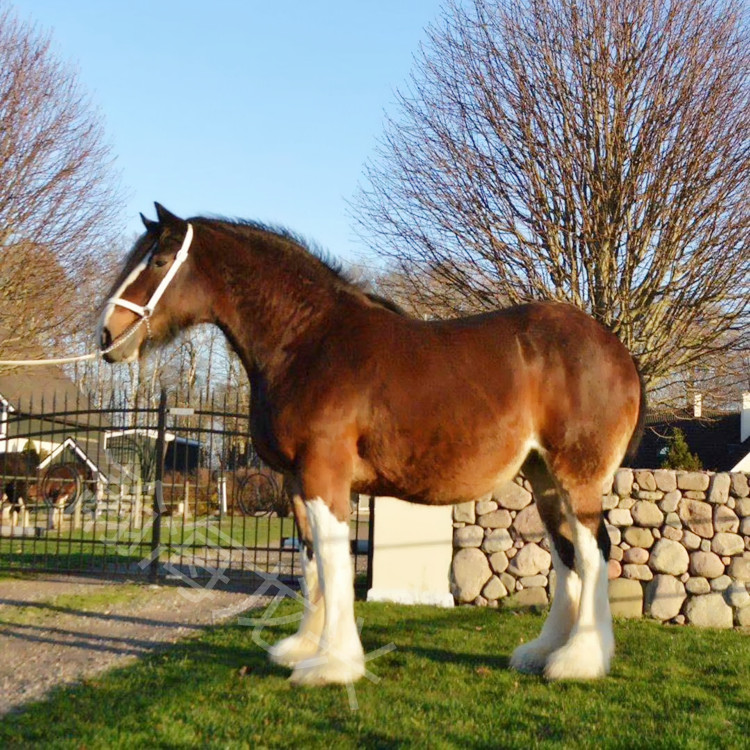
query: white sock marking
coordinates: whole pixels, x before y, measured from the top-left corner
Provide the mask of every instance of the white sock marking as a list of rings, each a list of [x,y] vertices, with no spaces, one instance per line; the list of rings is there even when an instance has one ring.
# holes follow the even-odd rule
[[[303,593],[306,601],[302,619],[298,630],[295,634],[276,643],[269,651],[271,661],[284,666],[293,667],[301,661],[312,657],[317,653],[324,624],[325,612],[324,599],[319,584],[317,563],[314,557],[310,561],[305,550],[301,557],[303,577],[302,583]]]
[[[364,655],[354,617],[353,562],[350,554],[349,525],[347,521],[339,522],[322,499],[317,498],[307,503],[307,511],[313,535],[313,545],[318,568],[318,577],[325,604],[325,618],[318,651],[313,658],[299,663],[292,676],[292,680],[299,683],[350,682],[364,675]]]
[[[607,564],[594,536],[587,528],[577,522],[573,522],[577,571],[581,579],[581,594],[577,621],[566,644],[551,655],[544,673],[549,679],[591,679],[607,674],[614,649],[614,640],[608,596]]]

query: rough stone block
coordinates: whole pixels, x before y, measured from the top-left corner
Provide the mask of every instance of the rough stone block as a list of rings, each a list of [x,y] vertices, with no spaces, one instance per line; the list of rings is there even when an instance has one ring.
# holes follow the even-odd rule
[[[532,504],[519,511],[513,522],[513,526],[524,541],[539,542],[544,538],[546,532],[536,504]]]
[[[482,590],[482,594],[488,601],[500,599],[508,595],[508,591],[507,590],[501,581],[498,576],[492,576]]]
[[[676,477],[677,483],[677,487],[682,490],[691,491],[700,491],[704,492],[708,489],[709,483],[709,476],[701,472],[677,472]]]
[[[634,564],[625,564],[622,568],[622,577],[626,579],[630,579],[638,581],[649,581],[653,579],[653,573],[648,565]]]
[[[622,534],[621,530],[617,527],[610,525],[605,519],[605,526],[609,536],[611,544],[614,546],[620,544],[622,538]]]
[[[733,495],[738,498],[747,498],[750,494],[750,483],[748,480],[748,475],[741,473],[730,474],[730,490]]]
[[[685,612],[688,622],[698,627],[706,627],[727,629],[733,627],[733,616],[732,609],[726,602],[722,594],[714,592],[709,594],[693,597],[688,600]]]
[[[649,491],[656,491],[657,487],[653,473],[649,470],[634,470],[634,480],[639,486],[640,490]]]
[[[688,550],[696,550],[700,548],[701,542],[701,538],[697,535],[690,531],[684,528],[682,537],[681,542]]]
[[[620,562],[614,559],[610,559],[607,564],[607,570],[608,580],[612,580],[620,577],[622,573],[622,566]]]
[[[513,540],[507,529],[493,529],[486,532],[484,540],[481,545],[481,549],[486,553],[491,554],[500,551],[507,553],[513,548]]]
[[[690,595],[700,595],[709,593],[711,589],[709,581],[703,577],[690,577],[685,584],[686,590]]]
[[[654,537],[651,530],[632,526],[629,528],[625,529],[622,536],[626,543],[633,547],[640,547],[646,549],[648,549],[652,547],[654,543]]]
[[[648,550],[640,547],[632,547],[623,554],[623,562],[627,563],[642,564],[646,564],[649,558],[649,554]]]
[[[492,574],[486,555],[476,548],[459,549],[454,556],[452,567],[452,593],[459,603],[472,602],[480,593]]]
[[[726,555],[730,556],[740,554],[744,549],[744,541],[741,535],[730,533],[717,533],[711,541],[711,550],[719,555]]]
[[[638,500],[630,511],[636,525],[643,527],[660,527],[664,520],[664,515],[655,503],[647,500]]]
[[[602,508],[605,512],[617,507],[619,501],[619,497],[615,494],[611,493],[603,496],[602,503]]]
[[[661,501],[658,504],[661,510],[666,513],[674,512],[678,509],[679,502],[682,496],[680,492],[675,490],[665,494]]]
[[[735,580],[745,583],[750,582],[750,559],[743,557],[736,557],[731,560],[728,570],[728,574]]]
[[[520,578],[528,576],[532,576],[549,570],[551,563],[551,555],[536,544],[530,543],[520,549],[516,556],[511,561],[508,568],[508,572]]]
[[[538,575],[522,577],[519,580],[520,585],[524,588],[540,587],[546,587],[548,583],[548,578],[544,575],[538,574]]]
[[[614,492],[620,497],[626,497],[631,494],[634,476],[632,470],[627,468],[621,468],[615,474],[613,486]]]
[[[650,616],[660,620],[670,620],[678,615],[687,596],[684,584],[673,575],[658,575],[646,586],[645,599],[645,610]]]
[[[508,568],[509,561],[505,552],[503,551],[497,551],[490,555],[489,562],[492,569],[496,574],[501,574]]]
[[[730,484],[730,476],[726,473],[717,473],[711,478],[710,487],[708,494],[708,501],[712,503],[721,505],[726,504],[729,496]]]
[[[542,608],[546,607],[549,603],[549,599],[545,588],[541,587],[533,587],[518,591],[511,596],[507,597],[503,600],[503,604],[509,608],[513,609]]]
[[[466,502],[453,506],[453,520],[457,522],[462,522],[470,524],[474,524],[476,519],[475,514],[475,502]]]
[[[528,505],[532,502],[532,494],[514,482],[507,482],[495,492],[494,498],[498,503],[501,508],[505,508],[509,510],[520,510]]]
[[[612,614],[615,617],[628,618],[640,618],[643,613],[643,600],[644,598],[642,584],[637,580],[622,578],[609,581],[609,597]]]
[[[633,519],[630,510],[629,510],[619,508],[609,511],[607,520],[611,525],[621,527],[628,527],[633,525]]]
[[[712,591],[717,591],[722,592],[728,589],[732,582],[731,578],[726,575],[722,575],[710,581],[710,584]]]
[[[663,538],[656,543],[651,551],[649,566],[654,572],[678,576],[688,571],[689,557],[687,550],[679,543],[668,539]]]
[[[676,475],[674,471],[662,469],[658,469],[653,472],[653,475],[657,489],[664,492],[669,493],[675,491],[677,486],[676,479]]]
[[[477,523],[484,528],[499,529],[505,529],[509,528],[512,522],[512,518],[508,510],[504,509],[500,509],[478,517]]]
[[[684,529],[671,525],[666,525],[662,530],[662,536],[673,541],[681,541],[684,533]],[[670,515],[677,515],[675,514],[667,514]]]
[[[717,578],[725,573],[725,567],[720,557],[712,552],[695,551],[690,554],[690,564],[689,568],[691,575],[712,579]]]
[[[740,520],[734,511],[726,505],[717,505],[714,509],[714,528],[716,533],[735,533],[739,530],[740,524]]]
[[[712,506],[708,503],[687,498],[683,498],[680,502],[679,507],[679,516],[685,526],[692,532],[705,539],[709,539],[713,537],[714,532],[713,525]]]
[[[750,606],[750,595],[745,584],[734,580],[727,588],[724,592],[724,597],[728,604],[737,609],[741,609]]]
[[[480,526],[472,525],[454,529],[453,545],[460,548],[475,547],[479,547],[484,539],[484,531]]]
[[[489,513],[498,509],[498,505],[496,501],[489,499],[485,500],[477,501],[475,506],[476,514],[480,516]]]

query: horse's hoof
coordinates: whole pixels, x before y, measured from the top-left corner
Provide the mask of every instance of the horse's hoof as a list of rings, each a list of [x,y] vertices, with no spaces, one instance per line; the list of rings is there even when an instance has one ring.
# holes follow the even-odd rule
[[[296,685],[350,684],[360,679],[365,674],[364,658],[360,655],[348,659],[334,658],[324,655],[314,657],[298,663],[290,677],[290,681]]]
[[[603,648],[601,642],[597,637],[578,636],[570,640],[567,644],[550,655],[544,670],[545,677],[550,680],[588,680],[602,678],[609,672],[610,660],[612,649],[608,647]]]
[[[297,635],[293,635],[280,641],[271,647],[268,652],[270,661],[278,665],[290,668],[294,668],[297,664],[314,656],[317,652],[318,648],[318,644],[306,638],[301,638]]]
[[[519,672],[526,674],[543,674],[551,650],[548,645],[539,642],[539,638],[515,649],[511,657],[510,663],[510,667]]]

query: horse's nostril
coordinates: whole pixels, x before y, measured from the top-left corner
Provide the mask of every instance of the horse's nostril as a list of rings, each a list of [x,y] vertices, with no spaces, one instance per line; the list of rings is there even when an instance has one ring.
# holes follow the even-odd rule
[[[101,339],[100,344],[102,349],[105,349],[111,345],[112,341],[112,337],[108,329],[104,327],[101,333]]]

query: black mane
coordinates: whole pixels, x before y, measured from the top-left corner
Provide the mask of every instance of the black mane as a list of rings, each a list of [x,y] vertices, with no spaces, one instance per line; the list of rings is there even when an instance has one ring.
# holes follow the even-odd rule
[[[364,285],[353,278],[344,269],[340,261],[327,251],[285,227],[267,224],[255,220],[197,217],[188,219],[188,221],[197,225],[205,225],[220,228],[240,238],[249,240],[256,233],[270,234],[279,240],[279,247],[297,264],[309,268],[311,261],[318,272],[329,276],[336,286],[342,287],[363,295],[374,304],[401,315],[406,315],[405,311],[392,301],[366,289]]]

